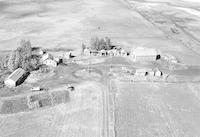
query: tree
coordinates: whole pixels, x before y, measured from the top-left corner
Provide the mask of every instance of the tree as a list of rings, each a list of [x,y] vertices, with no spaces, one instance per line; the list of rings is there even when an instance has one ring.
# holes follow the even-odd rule
[[[8,67],[8,63],[9,55],[7,55],[3,56],[0,60],[0,69],[4,69]]]
[[[83,54],[86,47],[85,44],[82,44],[82,54]]]
[[[28,58],[24,59],[23,59],[21,63],[21,66],[24,70],[29,71],[31,70],[31,66]]]
[[[99,50],[100,48],[100,41],[98,37],[93,37],[92,39],[91,37],[90,45],[91,43],[91,48],[94,50]]]
[[[10,71],[14,71],[16,67],[15,66],[15,51],[14,50],[12,51],[11,52],[9,56],[8,64],[8,68]]]
[[[32,49],[30,41],[23,40],[22,39],[20,43],[21,47],[20,45],[21,50],[20,48],[22,54],[24,58],[29,57],[32,55]]]
[[[108,50],[112,49],[111,41],[110,38],[106,37],[105,38],[105,42]]]
[[[15,53],[15,60],[14,65],[15,63],[15,68],[19,68],[21,64],[21,58],[22,58],[19,50],[16,50]]]
[[[29,63],[30,61],[30,68],[28,68],[32,70],[30,71],[38,69],[39,65],[40,65],[39,61],[39,57],[37,56],[31,56],[30,59]]]
[[[102,49],[107,50],[113,49],[112,48],[112,47],[110,39],[107,37],[99,39],[98,37],[93,37],[95,38],[92,38],[90,42],[92,50],[93,49],[99,51],[100,50],[104,50]]]

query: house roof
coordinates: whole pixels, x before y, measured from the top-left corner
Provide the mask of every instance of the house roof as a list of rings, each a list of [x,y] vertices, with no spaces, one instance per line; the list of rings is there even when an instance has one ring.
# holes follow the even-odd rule
[[[148,48],[138,47],[132,50],[132,54],[138,56],[156,56],[158,54],[157,51],[158,50]]]
[[[18,82],[19,78],[21,78],[26,72],[24,69],[20,68],[16,69],[13,73],[12,71],[12,75],[11,73],[7,79],[10,79],[16,82],[17,80]]]

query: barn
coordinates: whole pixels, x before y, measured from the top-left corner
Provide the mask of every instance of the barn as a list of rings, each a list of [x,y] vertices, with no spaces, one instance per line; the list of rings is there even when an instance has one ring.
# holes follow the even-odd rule
[[[19,69],[16,69],[13,73],[8,76],[8,78],[6,78],[4,82],[6,86],[11,88],[14,87],[15,87],[20,84],[25,80],[27,72],[26,74],[26,71],[21,68],[17,68]]]
[[[139,48],[132,49],[131,54],[132,59],[135,61],[156,61],[158,54],[157,50],[153,49],[138,47]]]

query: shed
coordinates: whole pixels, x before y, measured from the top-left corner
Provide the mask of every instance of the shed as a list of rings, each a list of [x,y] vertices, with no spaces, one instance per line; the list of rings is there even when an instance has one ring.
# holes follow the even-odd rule
[[[146,76],[148,73],[149,72],[145,69],[141,69],[143,68],[139,69],[136,69],[135,74],[137,76]]]
[[[19,68],[17,69],[8,76],[8,78],[6,78],[4,82],[6,86],[11,87],[9,88],[14,87],[15,87],[20,84],[25,80],[26,74],[27,74],[25,70],[21,68]]]
[[[92,51],[88,48],[85,48],[84,51],[84,55],[89,56],[91,52]]]
[[[103,49],[100,51],[99,50],[99,55],[102,56],[106,56],[107,55],[107,51]]]
[[[52,57],[50,54],[46,53],[47,54],[43,54],[40,60],[41,64],[42,63],[49,58],[53,58]]]
[[[125,56],[125,58],[128,54],[123,48],[120,52],[121,56]]]
[[[41,48],[37,48],[37,49],[32,50],[32,55],[43,55],[44,53],[44,52]]]
[[[155,71],[155,76],[157,77],[161,77],[162,76],[162,72],[160,70],[156,70],[158,71]]]
[[[113,50],[109,50],[108,52],[107,50],[107,54],[110,56],[114,56],[114,54]]]
[[[131,57],[132,57],[134,61],[155,61],[157,58],[158,54],[157,50],[148,48],[138,47],[136,49],[132,49],[131,53]]]

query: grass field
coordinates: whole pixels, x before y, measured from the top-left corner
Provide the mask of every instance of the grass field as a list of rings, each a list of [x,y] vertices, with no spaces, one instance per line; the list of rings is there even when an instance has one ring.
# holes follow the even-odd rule
[[[139,137],[166,137],[173,136],[177,137],[181,136],[184,137],[199,136],[200,134],[198,129],[200,121],[200,119],[198,116],[200,113],[200,103],[198,99],[192,92],[191,88],[188,87],[187,84],[136,84],[120,83],[119,86],[119,90],[116,101],[116,129],[117,137],[128,137],[132,135]]]
[[[194,65],[199,64],[199,55],[196,55],[191,49],[186,47],[179,41],[169,39],[165,33],[153,25],[128,5],[123,2],[123,0],[104,0],[100,1],[96,0],[60,0],[56,1],[54,0],[46,1],[48,0],[38,1],[37,0],[31,1],[21,1],[1,0],[0,3],[1,6],[0,11],[0,50],[8,50],[16,48],[18,46],[21,39],[28,39],[32,42],[33,46],[40,46],[46,48],[57,48],[80,49],[82,43],[88,44],[91,37],[95,36],[110,37],[114,45],[121,45],[126,48],[130,48],[138,46],[153,47],[178,57],[182,62]],[[151,6],[154,7],[161,13],[171,14],[175,18],[192,18],[194,22],[184,22],[185,27],[191,28],[187,31],[198,37],[199,31],[198,27],[199,21],[197,16],[187,12],[190,7],[197,9],[191,13],[197,13],[198,4],[190,3],[192,4],[186,4],[177,1],[161,2],[162,5],[156,7],[156,1],[152,3],[147,1],[141,4],[143,7],[147,6],[149,11],[152,11]],[[168,7],[164,6],[168,3]],[[177,17],[173,15],[177,13]],[[179,9],[183,7],[184,5],[184,9]]]

